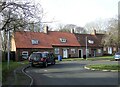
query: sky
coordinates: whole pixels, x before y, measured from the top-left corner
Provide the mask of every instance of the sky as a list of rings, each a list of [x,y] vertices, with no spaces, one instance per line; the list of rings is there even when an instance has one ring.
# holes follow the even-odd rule
[[[49,21],[53,20],[54,22],[50,24],[54,26],[56,24],[74,24],[78,26],[84,27],[86,23],[88,23],[92,21],[94,21],[98,19],[104,19],[113,17],[117,15],[118,15],[118,3],[120,0],[35,0],[35,3],[39,3],[41,4],[43,8],[45,13],[46,13],[45,16],[44,21]]]

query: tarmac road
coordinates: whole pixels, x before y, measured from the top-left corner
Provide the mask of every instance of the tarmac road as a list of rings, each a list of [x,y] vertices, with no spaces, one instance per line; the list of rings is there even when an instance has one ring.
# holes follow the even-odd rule
[[[76,61],[70,61],[66,62],[61,62],[54,65],[50,65],[46,68],[38,67],[31,67],[27,69],[26,70],[27,73],[33,77],[34,81],[33,85],[118,85],[118,80],[119,82],[118,77],[118,72],[110,72],[96,71],[88,70],[84,68],[85,65],[90,64],[116,64],[119,62],[113,61],[78,61],[80,62]]]

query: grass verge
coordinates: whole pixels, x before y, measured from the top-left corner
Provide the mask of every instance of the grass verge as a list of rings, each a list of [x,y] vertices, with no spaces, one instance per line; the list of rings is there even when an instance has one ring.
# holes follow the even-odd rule
[[[93,65],[87,65],[88,68],[98,70],[115,70],[120,72],[120,65],[116,64],[107,65],[105,64],[97,64]]]
[[[113,61],[114,60],[113,56],[104,56],[100,57],[93,57],[87,58],[87,60],[93,61],[100,60],[108,60]],[[63,61],[81,61],[86,60],[86,59],[80,58],[69,58],[65,59],[65,58],[61,60]],[[57,61],[58,63],[58,60]]]
[[[25,65],[26,64],[28,64],[28,61],[16,62],[10,61],[9,65],[9,69],[7,63],[8,62],[2,62],[2,81],[4,82],[9,75],[17,68]]]
[[[0,63],[0,82],[2,82],[2,63]]]

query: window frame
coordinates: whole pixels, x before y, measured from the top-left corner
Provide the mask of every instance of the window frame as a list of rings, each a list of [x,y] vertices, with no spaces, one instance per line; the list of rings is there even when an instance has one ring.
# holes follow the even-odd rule
[[[67,39],[65,38],[60,38],[60,42],[65,43],[67,42]]]
[[[36,45],[39,44],[39,40],[35,39],[32,39],[31,41],[32,45]]]
[[[54,51],[55,54],[60,54],[60,49],[59,48],[55,48]]]
[[[74,54],[76,53],[76,49],[75,48],[71,48],[71,53]]]

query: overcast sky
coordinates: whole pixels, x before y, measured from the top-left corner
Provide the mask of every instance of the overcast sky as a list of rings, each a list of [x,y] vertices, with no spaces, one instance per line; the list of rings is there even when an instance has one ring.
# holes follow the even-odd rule
[[[116,16],[118,13],[118,1],[120,1],[120,0],[36,0],[36,3],[40,2],[43,8],[45,13],[46,13],[45,17],[45,21],[49,21],[53,19],[53,17],[55,21],[57,21],[56,23],[74,24],[79,26],[83,26],[82,27],[87,23],[91,21],[93,21],[97,19],[98,19],[102,18],[100,19],[110,18]]]

